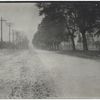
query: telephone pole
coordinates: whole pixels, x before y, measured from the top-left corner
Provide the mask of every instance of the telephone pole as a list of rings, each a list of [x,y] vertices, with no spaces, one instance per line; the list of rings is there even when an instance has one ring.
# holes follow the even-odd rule
[[[9,44],[11,41],[11,29],[12,23],[8,23],[9,31]]]
[[[2,25],[4,20],[5,21],[7,21],[3,19],[1,15],[1,20],[0,18],[1,24],[1,45],[3,42],[3,25]]]

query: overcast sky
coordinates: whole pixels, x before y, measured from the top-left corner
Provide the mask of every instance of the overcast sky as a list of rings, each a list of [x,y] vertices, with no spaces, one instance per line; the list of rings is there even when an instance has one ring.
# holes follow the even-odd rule
[[[42,17],[41,17],[37,14],[39,13],[38,9],[35,5],[35,3],[0,3],[0,18],[2,15],[3,19],[5,19],[10,22],[13,23],[13,29],[15,29],[23,32],[27,35],[30,40],[32,39],[35,32],[39,23],[41,22]],[[6,24],[5,23],[4,21],[3,26],[3,39],[6,40],[8,39],[8,28]]]

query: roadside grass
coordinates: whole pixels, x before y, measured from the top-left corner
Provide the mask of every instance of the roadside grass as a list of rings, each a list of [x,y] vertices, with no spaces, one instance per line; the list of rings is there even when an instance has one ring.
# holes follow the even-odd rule
[[[34,82],[28,81],[22,81],[18,84],[16,84],[10,88],[11,90],[10,94],[9,94],[8,98],[13,99],[42,99],[51,98],[55,97],[55,93],[54,88],[50,86],[50,82],[47,80],[48,81],[42,80],[38,80]]]
[[[59,50],[55,49],[57,50],[53,49],[46,49],[44,48],[40,49],[42,48],[37,48],[37,49],[50,51],[55,52],[59,54],[67,55],[77,57],[91,59],[96,59],[94,60],[98,59],[99,61],[100,57],[100,50],[87,50],[89,51],[78,50],[72,51],[74,50],[60,50],[62,49]]]
[[[62,51],[55,51],[58,53],[71,56],[84,58],[91,59],[100,59],[100,51],[92,50],[85,51],[81,50],[74,50],[76,51],[70,50],[65,50],[67,51],[63,50],[65,51],[60,50]]]

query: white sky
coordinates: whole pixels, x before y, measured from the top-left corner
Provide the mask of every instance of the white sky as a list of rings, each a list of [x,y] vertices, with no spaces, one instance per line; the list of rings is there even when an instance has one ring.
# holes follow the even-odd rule
[[[27,35],[30,40],[32,39],[34,34],[36,31],[38,25],[41,21],[42,17],[41,17],[37,14],[39,13],[38,9],[35,5],[35,3],[0,3],[0,18],[2,15],[3,19],[9,20],[8,21],[12,23],[13,23],[13,29],[15,29],[23,32]],[[5,23],[4,21],[3,26],[3,38],[4,40],[8,40],[8,28],[6,24]],[[0,30],[1,32],[1,28]]]

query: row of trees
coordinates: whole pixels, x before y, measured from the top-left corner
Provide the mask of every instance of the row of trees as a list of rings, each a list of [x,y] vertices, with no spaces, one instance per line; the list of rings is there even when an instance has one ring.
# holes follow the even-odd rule
[[[23,49],[28,48],[28,44],[29,42],[26,36],[21,32],[13,29],[12,25],[14,24],[10,22],[9,22],[6,20],[1,16],[0,23],[0,28],[1,26],[0,31],[1,31],[0,34],[1,41],[0,42],[0,46],[1,50],[3,48],[14,48],[21,49],[19,48]],[[4,38],[4,29],[3,24],[6,23],[4,24],[8,26],[8,32],[9,30],[8,37],[8,41],[4,41],[3,36]]]
[[[100,25],[99,21],[100,17],[100,2],[41,2],[36,4],[39,9],[40,16],[44,16],[43,19],[38,28],[38,30],[35,35],[33,40],[33,44],[40,46],[39,45],[49,46],[49,48],[54,48],[55,46],[56,50],[61,42],[62,41],[68,41],[70,39],[72,43],[72,47],[74,51],[76,49],[74,40],[75,36],[78,30],[80,32],[82,36],[83,50],[88,50],[87,37],[86,35],[88,34],[92,34],[95,29],[99,29]],[[99,32],[98,33],[99,35]]]
[[[16,34],[16,38],[14,42],[13,42],[15,46],[15,48],[20,49],[28,49],[29,45],[29,41],[27,37],[23,34],[22,33],[17,31]]]
[[[21,32],[12,30],[14,31],[10,33],[12,33],[12,38],[10,38],[10,41],[4,41],[1,43],[0,41],[0,48],[4,48],[13,49],[27,49],[29,45],[29,41],[28,38]]]

